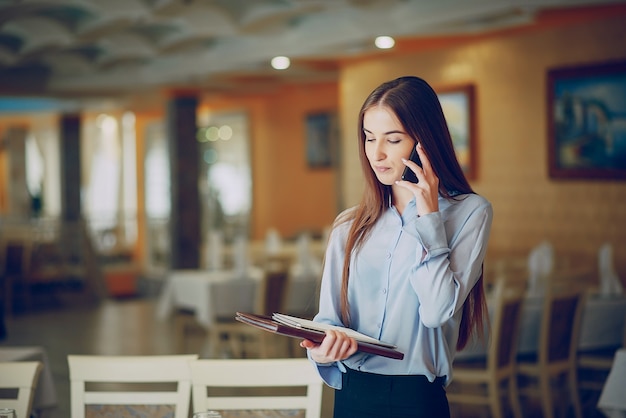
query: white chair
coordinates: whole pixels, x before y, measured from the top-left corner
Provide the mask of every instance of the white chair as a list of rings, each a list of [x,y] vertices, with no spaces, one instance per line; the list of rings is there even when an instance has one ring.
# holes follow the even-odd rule
[[[190,362],[194,411],[215,410],[223,411],[230,410],[260,410],[259,415],[265,417],[269,415],[268,410],[305,410],[305,418],[317,418],[321,417],[322,391],[323,382],[311,362],[304,358],[288,358],[284,359],[203,359]],[[227,396],[223,393],[225,388],[266,388],[253,395],[250,393]],[[286,387],[306,387],[306,394],[297,393],[293,394],[284,392]],[[269,393],[267,388],[279,388],[283,389],[280,394]],[[220,394],[210,392],[211,388],[220,388]]]
[[[91,406],[133,405],[138,406],[162,406],[167,405],[175,407],[174,418],[188,418],[191,393],[191,385],[189,361],[197,359],[197,355],[133,356],[68,355],[68,359],[71,388],[71,418],[84,418],[86,407]],[[167,384],[172,386],[157,388],[149,384]],[[98,389],[91,386],[93,384],[107,384],[107,388],[102,387]],[[128,384],[141,384],[131,388]]]
[[[0,362],[0,389],[17,389],[17,398],[4,398],[0,399],[0,406],[7,408],[15,409],[18,418],[26,418],[30,417],[32,408],[34,394],[40,373],[43,368],[43,364],[38,361],[20,361],[16,362]]]

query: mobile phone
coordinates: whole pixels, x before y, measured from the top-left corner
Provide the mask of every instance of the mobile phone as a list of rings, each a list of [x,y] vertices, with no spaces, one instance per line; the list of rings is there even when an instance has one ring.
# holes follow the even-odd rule
[[[414,183],[418,183],[418,180],[414,172],[407,166],[406,166],[402,175],[401,179]],[[419,166],[422,167],[422,164],[418,154],[416,148],[414,147],[410,155],[409,159],[414,162]]]

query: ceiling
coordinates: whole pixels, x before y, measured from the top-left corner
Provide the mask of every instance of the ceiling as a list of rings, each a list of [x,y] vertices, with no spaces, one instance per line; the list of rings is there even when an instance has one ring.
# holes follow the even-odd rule
[[[0,95],[24,94],[61,96],[129,93],[166,86],[182,88],[189,87],[223,91],[259,88],[273,83],[335,80],[340,59],[357,58],[364,55],[389,53],[373,47],[374,37],[388,34],[400,40],[458,35],[471,35],[533,23],[537,15],[545,10],[624,3],[625,1],[575,0],[190,0],[0,0]],[[290,56],[293,65],[288,70],[274,71],[269,63],[274,55]]]

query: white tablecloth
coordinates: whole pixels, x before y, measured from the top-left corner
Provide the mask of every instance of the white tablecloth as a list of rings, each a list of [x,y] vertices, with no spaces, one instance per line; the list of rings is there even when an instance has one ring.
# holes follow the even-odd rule
[[[17,361],[41,361],[43,364],[43,368],[40,374],[35,391],[33,402],[33,410],[38,411],[57,406],[57,395],[47,354],[44,348],[35,346],[2,346],[0,349],[0,361],[6,362]]]
[[[583,313],[580,336],[578,346],[579,350],[586,350],[611,347],[619,347],[622,342],[622,338],[626,317],[626,296],[611,296],[589,295],[586,301]],[[518,352],[524,354],[537,352],[541,322],[543,298],[539,297],[526,297],[524,304],[519,341]],[[457,358],[477,357],[485,355],[486,349],[482,344],[474,344],[457,354]]]
[[[256,290],[263,276],[263,271],[258,268],[251,267],[243,277],[234,271],[182,270],[171,271],[168,276],[159,298],[156,313],[158,318],[162,320],[167,318],[179,309],[185,309],[193,311],[198,323],[208,329],[214,324],[216,317],[224,315],[234,315],[236,311],[253,311],[256,298]]]
[[[598,407],[607,417],[614,418],[626,418],[626,348],[617,351],[615,357],[612,367],[598,402]]]

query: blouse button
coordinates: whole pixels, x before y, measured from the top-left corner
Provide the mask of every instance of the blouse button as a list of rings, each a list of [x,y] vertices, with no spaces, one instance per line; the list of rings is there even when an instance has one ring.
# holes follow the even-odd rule
[[[388,259],[391,259],[391,253],[388,252],[386,255],[387,260]]]
[[[382,293],[385,294],[387,293],[387,289],[386,288],[382,290]]]

